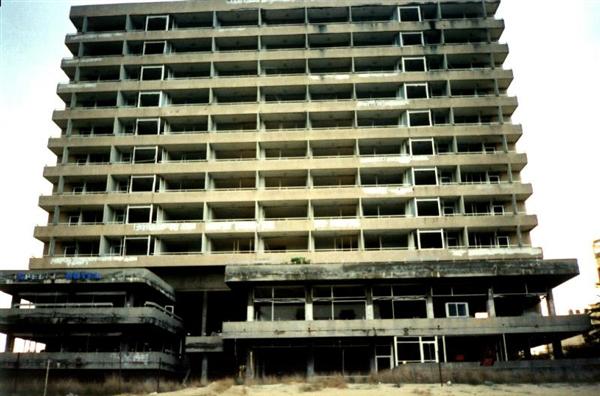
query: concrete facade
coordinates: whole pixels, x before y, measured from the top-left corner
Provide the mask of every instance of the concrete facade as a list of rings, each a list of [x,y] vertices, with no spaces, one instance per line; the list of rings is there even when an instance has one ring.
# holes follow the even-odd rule
[[[55,165],[44,168],[44,176],[55,187],[38,202],[48,213],[48,224],[34,228],[34,236],[45,244],[43,256],[30,259],[30,273],[5,272],[0,278],[0,289],[13,295],[13,308],[0,311],[0,330],[10,335],[2,366],[16,369],[37,368],[44,359],[54,359],[67,369],[114,370],[114,355],[128,354],[125,367],[195,373],[202,376],[358,373],[381,370],[407,363],[527,360],[530,347],[552,342],[559,351],[560,340],[589,328],[587,316],[556,317],[551,289],[579,273],[575,260],[544,260],[541,248],[531,246],[529,233],[537,224],[537,216],[527,213],[525,203],[533,188],[519,177],[528,157],[515,149],[523,130],[510,119],[519,102],[506,93],[514,75],[502,66],[509,48],[498,42],[505,24],[494,16],[499,0],[434,1],[430,0],[250,1],[211,0],[73,7],[70,17],[77,31],[64,39],[73,56],[60,64],[70,81],[56,88],[66,107],[52,113],[62,135],[49,139],[48,148],[58,157]],[[45,355],[32,355],[27,365],[10,353],[15,336],[46,343]],[[73,342],[55,342],[58,335],[74,335]],[[94,339],[81,345],[76,335]]]

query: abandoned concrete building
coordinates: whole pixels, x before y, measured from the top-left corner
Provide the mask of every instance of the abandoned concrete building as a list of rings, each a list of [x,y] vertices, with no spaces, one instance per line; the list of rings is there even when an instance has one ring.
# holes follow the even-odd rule
[[[506,93],[514,74],[503,66],[509,47],[499,42],[505,23],[495,16],[498,0],[268,0],[208,0],[200,1],[74,6],[69,16],[77,32],[66,36],[66,45],[73,56],[61,62],[70,82],[57,85],[66,108],[54,112],[53,120],[63,132],[47,144],[58,160],[44,169],[44,177],[53,184],[53,191],[38,200],[48,215],[47,225],[36,227],[34,236],[44,243],[43,256],[30,259],[30,271],[2,271],[0,290],[12,295],[12,308],[0,310],[0,331],[8,334],[6,352],[0,354],[0,367],[7,370],[42,370],[50,359],[53,369],[189,372],[210,376],[243,372],[247,376],[290,374],[367,373],[406,364],[528,360],[531,347],[551,343],[558,358],[561,340],[588,329],[590,320],[584,315],[556,316],[552,288],[579,274],[576,260],[544,260],[541,249],[530,245],[530,234],[538,218],[525,210],[533,186],[520,180],[527,156],[515,149],[523,129],[510,121],[518,100]],[[16,337],[44,344],[43,352],[17,353],[13,348]]]

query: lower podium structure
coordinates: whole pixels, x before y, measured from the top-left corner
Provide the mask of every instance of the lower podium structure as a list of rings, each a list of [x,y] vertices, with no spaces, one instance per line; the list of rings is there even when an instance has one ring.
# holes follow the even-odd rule
[[[183,278],[172,272],[164,273],[180,290],[171,286],[148,269],[2,272],[0,290],[13,295],[11,308],[0,310],[0,331],[8,333],[7,352],[0,355],[0,363],[5,370],[43,370],[50,359],[53,368],[72,370],[169,372],[181,375],[192,372],[205,377],[243,373],[247,376],[305,374],[309,376],[330,374],[363,375],[410,363],[453,362],[499,362],[531,359],[530,348],[552,343],[556,359],[561,356],[560,341],[589,329],[590,321],[586,315],[556,316],[551,289],[578,274],[576,262],[569,260],[484,260],[460,263],[450,262],[339,264],[318,265],[305,264],[226,266],[221,278],[209,273]],[[42,353],[17,353],[13,348],[15,336],[45,344]]]
[[[174,312],[174,289],[147,269],[122,269],[114,270],[100,269],[91,271],[67,270],[17,272],[6,271],[0,273],[0,290],[12,295],[11,308],[0,310],[0,331],[7,334],[5,352],[0,354],[0,367],[4,370],[43,370],[49,361],[53,370],[147,370],[173,372],[180,369],[183,352],[183,322]],[[44,344],[42,353],[17,351],[14,344],[16,337]]]

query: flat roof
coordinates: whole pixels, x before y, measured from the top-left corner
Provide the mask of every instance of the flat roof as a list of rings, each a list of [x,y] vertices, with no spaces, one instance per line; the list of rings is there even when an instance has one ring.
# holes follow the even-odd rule
[[[524,278],[536,278],[550,286],[554,287],[578,275],[579,271],[576,259],[545,260],[541,259],[518,259],[518,260],[444,261],[400,262],[389,262],[345,264],[311,264],[295,265],[291,264],[277,265],[228,265],[225,270],[225,283],[252,282],[283,282],[306,281],[358,281],[383,280],[440,279],[481,278],[515,277]]]
[[[167,283],[148,269],[142,268],[131,268],[129,269],[95,269],[91,270],[71,269],[10,270],[0,271],[0,291],[10,294],[18,294],[24,292],[46,291],[50,289],[54,291],[59,291],[64,288],[70,291],[81,289],[88,291],[113,289],[129,289],[133,287],[145,287],[156,291],[171,301],[175,300],[174,289]]]

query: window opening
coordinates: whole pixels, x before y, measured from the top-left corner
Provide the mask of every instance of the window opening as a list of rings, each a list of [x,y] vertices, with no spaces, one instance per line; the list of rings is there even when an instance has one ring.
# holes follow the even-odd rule
[[[145,237],[125,237],[124,242],[124,255],[149,255],[151,251],[151,236]]]
[[[130,186],[130,192],[153,192],[155,188],[155,176],[132,176]]]
[[[144,42],[143,47],[143,55],[160,54],[164,54],[166,51],[166,41],[147,41],[149,42]]]
[[[136,135],[155,135],[160,133],[160,119],[140,119],[136,120]]]
[[[422,84],[405,84],[404,86],[406,99],[425,99],[429,97],[428,90],[428,86],[427,82]]]
[[[437,168],[430,168],[414,169],[413,167],[413,185],[437,185]]]
[[[440,216],[440,201],[438,197],[434,199],[416,199],[416,208],[417,216]]]
[[[417,233],[418,237],[419,249],[443,249],[444,245],[443,230],[418,230]]]
[[[447,302],[445,305],[446,317],[469,317],[469,310],[467,302]]]
[[[138,107],[157,107],[161,105],[161,92],[140,92],[138,99]]]
[[[403,58],[402,60],[403,70],[406,72],[420,72],[427,71],[425,57],[412,57],[408,58]]]
[[[336,286],[332,287],[328,286],[319,286],[313,288],[313,316],[315,320],[342,320],[365,319],[366,311],[366,304],[365,289],[361,286]]]
[[[126,224],[144,223],[148,223],[152,222],[152,205],[148,206],[129,206],[127,209],[127,219]]]
[[[402,46],[406,46],[423,45],[423,33],[421,32],[408,32],[404,33],[401,33],[401,40]]]
[[[399,13],[400,21],[403,22],[416,22],[421,21],[421,15],[420,8],[418,7],[399,7]]]
[[[431,113],[429,109],[424,111],[408,111],[408,117],[409,127],[431,126]]]
[[[424,337],[418,336],[420,337],[394,337],[394,344],[396,351],[396,365],[411,363],[438,362],[438,357],[437,336]]]
[[[434,155],[434,141],[432,137],[428,139],[410,139],[410,149],[411,155]]]
[[[168,30],[169,16],[167,15],[158,15],[156,16],[147,16],[146,20],[145,31],[163,31]]]
[[[140,80],[144,81],[161,80],[164,78],[164,66],[141,66]]]
[[[254,291],[255,320],[260,321],[300,320],[305,320],[305,292],[304,287],[278,287],[274,288],[268,287],[256,287]]]
[[[158,147],[154,146],[155,147],[134,147],[133,156],[133,164],[150,163],[156,163],[158,156]]]

